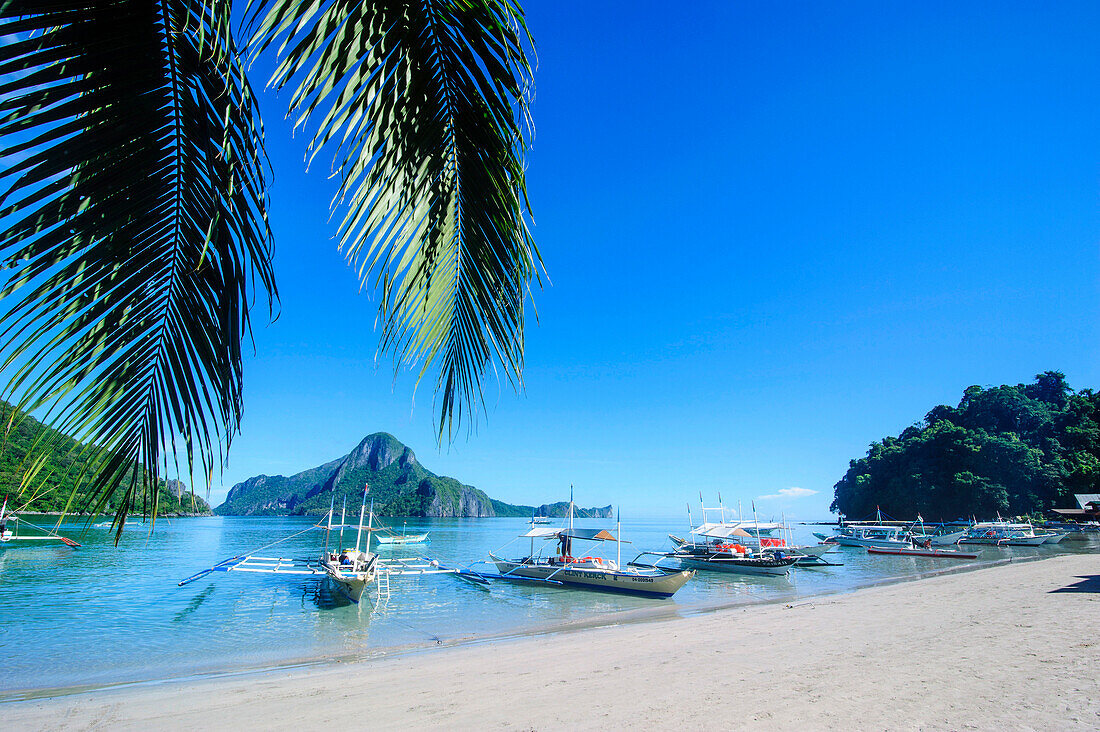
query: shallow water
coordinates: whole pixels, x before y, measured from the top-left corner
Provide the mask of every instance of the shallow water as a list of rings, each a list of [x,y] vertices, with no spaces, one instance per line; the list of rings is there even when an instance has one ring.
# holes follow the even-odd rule
[[[841,547],[825,557],[844,566],[794,570],[788,579],[701,572],[671,600],[656,600],[556,588],[497,583],[489,593],[447,575],[392,578],[393,596],[384,603],[340,604],[318,577],[217,572],[181,588],[176,582],[224,559],[251,550],[311,526],[309,519],[217,517],[158,521],[151,536],[146,528],[127,529],[121,547],[114,547],[110,530],[70,523],[61,530],[84,544],[80,549],[43,545],[0,549],[0,699],[20,698],[26,690],[120,683],[298,662],[321,657],[359,657],[486,637],[552,630],[579,624],[620,622],[645,613],[684,615],[728,605],[792,600],[945,570],[1068,551],[1095,551],[1095,545],[1063,542],[1059,547],[984,548],[977,562],[913,557],[873,556],[860,549]],[[525,519],[415,519],[408,524],[408,532],[431,531],[431,544],[379,549],[382,557],[429,556],[452,566],[487,558],[489,549],[510,556],[524,555],[530,544],[514,538],[528,528]],[[624,562],[642,549],[670,549],[667,532],[684,533],[683,519],[624,522]],[[324,534],[315,530],[266,550],[261,555],[314,559]],[[798,527],[795,540],[812,542],[811,525]],[[604,526],[606,521],[578,521],[578,526]]]

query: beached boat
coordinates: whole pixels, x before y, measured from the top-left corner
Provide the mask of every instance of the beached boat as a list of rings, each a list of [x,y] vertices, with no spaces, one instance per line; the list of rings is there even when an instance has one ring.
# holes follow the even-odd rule
[[[959,559],[975,559],[979,557],[979,553],[969,553],[953,550],[934,548],[908,548],[898,547],[894,548],[880,547],[867,547],[868,554],[914,556]]]
[[[507,559],[490,552],[490,558],[498,573],[494,575],[467,569],[463,574],[468,578],[476,578],[538,583],[574,588],[661,598],[671,597],[694,575],[693,571],[621,564],[621,537],[604,529],[575,528],[573,517],[573,500],[571,491],[567,528],[533,527],[519,537],[530,539],[530,551],[526,557]],[[613,542],[616,546],[616,559],[612,560],[597,556],[574,556],[574,543],[579,541],[596,543]],[[536,541],[543,542],[554,541],[556,550],[553,555],[545,556],[535,550]]]

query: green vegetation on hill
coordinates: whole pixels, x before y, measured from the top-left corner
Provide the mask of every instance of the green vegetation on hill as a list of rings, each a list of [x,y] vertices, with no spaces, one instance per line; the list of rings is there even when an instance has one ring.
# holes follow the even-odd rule
[[[452,478],[434,474],[419,463],[412,450],[388,433],[374,433],[366,437],[348,455],[291,476],[255,476],[233,486],[224,503],[215,508],[219,515],[324,515],[334,502],[337,512],[346,498],[349,513],[358,510],[364,485],[369,483],[376,516],[457,517],[530,516],[538,510],[549,516],[564,516],[567,503],[559,503],[538,507],[514,505],[492,499],[482,491]],[[602,509],[578,509],[577,516],[610,515],[610,506]]]
[[[835,497],[830,509],[855,520],[873,514],[878,506],[889,515],[910,518],[920,513],[927,520],[1028,514],[1072,503],[1072,494],[1100,492],[1100,395],[1089,388],[1074,393],[1061,372],[1049,371],[1037,375],[1035,383],[987,388],[968,386],[957,406],[936,405],[921,422],[906,429],[898,436],[872,443],[866,457],[851,461],[847,474],[835,485]]]
[[[29,512],[57,512],[80,513],[92,508],[86,479],[82,481],[88,461],[82,444],[65,436],[60,436],[31,417],[15,415],[12,405],[0,400],[0,501],[3,495],[10,496],[9,507]],[[210,508],[203,499],[186,490],[178,481],[160,483],[156,499],[156,514],[162,516],[189,514],[210,514]],[[44,434],[58,439],[58,448],[38,463],[26,459],[32,447]],[[131,513],[151,513],[153,509],[151,497],[138,498]],[[103,513],[113,513],[118,505],[113,499],[104,506]]]
[[[345,498],[350,511],[359,509],[364,484],[369,484],[376,514],[384,516],[494,516],[491,499],[481,491],[451,478],[436,475],[422,466],[409,448],[387,433],[375,433],[367,437],[350,453],[344,457],[291,476],[256,476],[232,487],[224,503],[216,508],[216,513],[224,515],[323,515],[329,510],[330,502],[334,502],[338,511]]]

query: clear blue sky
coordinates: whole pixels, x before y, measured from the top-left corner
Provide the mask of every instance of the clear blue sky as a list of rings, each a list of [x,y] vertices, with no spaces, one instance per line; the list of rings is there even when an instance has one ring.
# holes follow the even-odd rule
[[[376,362],[375,300],[359,289],[331,239],[327,164],[302,174],[303,136],[288,138],[277,98],[265,101],[269,151],[276,171],[273,202],[282,315],[274,325],[256,328],[256,355],[247,360],[245,419],[215,503],[233,483],[257,473],[290,474],[344,454],[369,432],[387,430],[412,447],[425,465],[515,503],[563,500],[572,482],[582,505],[622,503],[624,514],[680,513],[686,501],[721,490],[727,504],[795,487],[817,492],[806,497],[757,500],[761,514],[825,517],[834,484],[871,441],[904,429],[937,403],[956,403],[966,386],[1021,382],[1046,369],[1063,370],[1074,387],[1100,387],[1100,43],[1100,4],[1083,3],[689,3],[534,3],[526,4],[539,52],[529,182],[537,237],[553,284],[535,295],[540,320],[527,331],[526,393],[490,383],[489,417],[472,437],[436,450],[430,388],[413,395],[410,377],[393,380],[388,357]]]

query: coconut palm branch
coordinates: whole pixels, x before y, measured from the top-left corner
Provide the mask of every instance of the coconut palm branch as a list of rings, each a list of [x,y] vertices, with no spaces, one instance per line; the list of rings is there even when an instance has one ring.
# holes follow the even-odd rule
[[[221,466],[241,417],[241,344],[249,329],[249,311],[261,292],[276,298],[266,214],[265,159],[257,107],[234,45],[227,0],[0,0],[0,265],[8,274],[0,298],[0,367],[11,376],[2,396],[17,396],[20,411],[38,411],[53,428],[88,445],[85,475],[99,511],[114,495],[118,528],[138,502],[155,516],[158,481],[169,472],[207,479]]]
[[[270,83],[276,88],[293,88],[288,106],[296,124],[311,129],[310,158],[327,149],[341,184],[333,205],[344,208],[339,230],[341,248],[357,268],[362,285],[380,292],[381,346],[394,352],[396,367],[419,364],[418,384],[432,365],[437,365],[438,433],[453,436],[465,413],[472,427],[483,402],[482,378],[487,368],[498,362],[513,385],[521,386],[525,300],[531,278],[538,278],[541,261],[525,220],[527,206],[523,157],[530,131],[527,100],[532,71],[525,51],[530,42],[520,8],[508,0],[331,1],[256,0],[250,9],[254,49],[277,48],[279,60]]]

